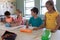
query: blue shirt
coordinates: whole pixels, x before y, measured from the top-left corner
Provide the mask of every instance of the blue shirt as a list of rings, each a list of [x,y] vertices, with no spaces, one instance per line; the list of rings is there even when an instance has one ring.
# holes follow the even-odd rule
[[[43,24],[43,22],[41,18],[39,17],[36,18],[32,17],[31,17],[29,21],[29,25],[30,24],[34,27],[40,27],[41,24]]]

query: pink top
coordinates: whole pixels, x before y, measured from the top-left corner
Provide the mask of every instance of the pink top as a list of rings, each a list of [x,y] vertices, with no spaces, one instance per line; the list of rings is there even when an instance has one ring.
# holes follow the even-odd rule
[[[22,16],[19,16],[19,17],[15,19],[15,22],[19,24],[23,24]]]

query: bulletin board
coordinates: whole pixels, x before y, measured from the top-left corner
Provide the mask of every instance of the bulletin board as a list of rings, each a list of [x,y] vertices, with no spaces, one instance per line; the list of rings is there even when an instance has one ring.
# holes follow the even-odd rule
[[[16,0],[0,0],[0,15],[4,15],[4,12],[7,11],[8,11],[12,14],[14,14],[16,9]]]

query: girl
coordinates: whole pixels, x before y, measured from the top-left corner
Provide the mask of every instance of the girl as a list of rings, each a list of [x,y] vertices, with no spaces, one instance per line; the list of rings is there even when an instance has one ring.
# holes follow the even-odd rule
[[[22,16],[22,12],[21,11],[17,9],[16,12],[17,18],[15,19],[16,25],[20,25],[23,24]]]
[[[58,12],[55,10],[54,5],[52,1],[47,1],[46,3],[46,7],[48,11],[46,12],[45,17],[45,25],[47,29],[49,29],[54,32],[58,27],[57,26],[57,22]]]

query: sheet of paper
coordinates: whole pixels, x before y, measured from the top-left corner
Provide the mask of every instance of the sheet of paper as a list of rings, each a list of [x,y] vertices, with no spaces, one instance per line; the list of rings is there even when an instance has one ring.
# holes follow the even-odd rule
[[[0,29],[3,30],[7,30],[8,31],[12,30],[23,27],[23,25],[19,26],[11,27],[5,27],[5,25],[0,25]]]

